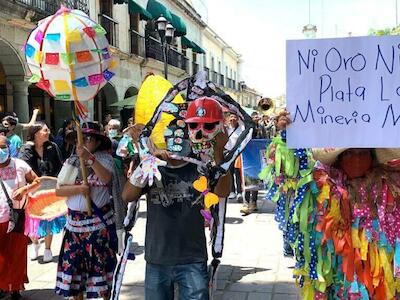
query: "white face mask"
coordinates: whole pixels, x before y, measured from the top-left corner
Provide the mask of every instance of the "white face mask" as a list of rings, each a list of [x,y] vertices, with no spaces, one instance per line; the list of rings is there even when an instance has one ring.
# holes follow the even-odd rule
[[[108,133],[109,138],[115,138],[117,136],[118,132],[116,129],[110,129],[109,128]]]

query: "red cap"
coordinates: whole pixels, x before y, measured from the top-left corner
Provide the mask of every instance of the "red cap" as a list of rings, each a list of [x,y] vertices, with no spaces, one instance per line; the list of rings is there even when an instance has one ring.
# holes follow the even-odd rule
[[[203,97],[197,99],[189,104],[186,116],[185,123],[211,123],[223,121],[223,116],[222,107],[219,102],[211,98],[207,97]]]

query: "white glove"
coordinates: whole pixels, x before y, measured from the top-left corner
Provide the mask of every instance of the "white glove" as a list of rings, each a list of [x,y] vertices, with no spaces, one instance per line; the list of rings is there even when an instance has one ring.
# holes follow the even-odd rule
[[[143,156],[140,164],[133,173],[130,178],[130,183],[135,186],[143,188],[148,183],[149,186],[153,186],[154,178],[159,181],[161,180],[161,174],[158,168],[160,166],[166,166],[167,162],[159,159],[158,158],[147,153]]]

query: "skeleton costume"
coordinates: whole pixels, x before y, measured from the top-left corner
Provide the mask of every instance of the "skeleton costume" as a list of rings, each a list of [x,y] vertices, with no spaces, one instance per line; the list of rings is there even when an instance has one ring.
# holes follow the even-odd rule
[[[219,259],[222,255],[223,247],[225,215],[226,211],[226,198],[217,199],[217,202],[207,207],[208,200],[220,177],[227,173],[231,165],[242,151],[251,138],[253,129],[252,120],[240,106],[231,97],[220,90],[211,82],[206,80],[204,71],[199,73],[178,83],[170,89],[156,109],[152,118],[146,125],[141,136],[139,154],[141,159],[140,168],[142,173],[140,176],[149,180],[149,184],[153,182],[157,185],[162,175],[158,172],[159,160],[151,156],[147,147],[147,142],[162,113],[172,114],[175,118],[169,125],[165,133],[168,151],[173,152],[173,159],[180,159],[197,165],[199,171],[207,180],[200,185],[204,189],[196,200],[204,204],[204,208],[201,212],[204,217],[210,221],[213,260],[210,266],[210,281],[213,282],[215,273],[219,264]],[[212,158],[212,153],[215,136],[222,130],[222,120],[214,119],[205,120],[201,118],[208,116],[207,111],[213,105],[222,106],[236,114],[242,121],[245,128],[238,138],[236,144],[224,154],[224,158],[221,164],[216,165]],[[121,279],[123,272],[115,276],[113,299],[118,299]],[[176,104],[172,102],[176,95],[186,90],[187,104]],[[189,144],[188,137],[190,138],[192,144]],[[162,204],[168,206],[168,201]]]

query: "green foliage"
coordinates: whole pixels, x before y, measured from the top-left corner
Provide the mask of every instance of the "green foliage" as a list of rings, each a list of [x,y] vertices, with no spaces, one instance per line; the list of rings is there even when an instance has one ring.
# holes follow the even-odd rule
[[[377,29],[369,29],[368,35],[375,36],[393,35],[400,35],[400,25],[398,26],[393,28]]]

